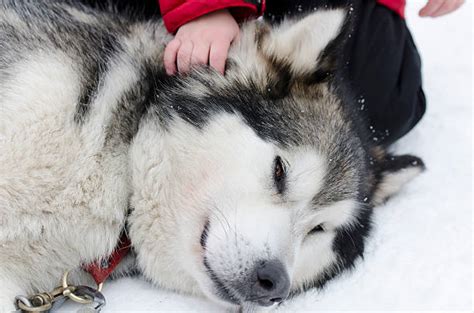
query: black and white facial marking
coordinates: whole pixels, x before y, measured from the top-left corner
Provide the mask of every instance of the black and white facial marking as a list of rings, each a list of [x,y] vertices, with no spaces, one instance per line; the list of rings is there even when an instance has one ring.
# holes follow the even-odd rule
[[[372,193],[376,174],[369,162],[369,145],[364,141],[365,136],[355,124],[361,121],[352,115],[347,98],[331,85],[332,80],[308,80],[306,71],[298,78],[298,66],[291,69],[295,76],[287,92],[277,96],[260,85],[258,76],[243,83],[233,71],[246,71],[238,54],[233,56],[233,65],[228,71],[230,85],[219,81],[211,86],[202,80],[202,71],[184,78],[181,84],[194,87],[203,92],[196,97],[175,86],[176,94],[171,95],[169,99],[179,99],[176,114],[183,120],[199,129],[199,133],[208,138],[212,147],[218,141],[213,133],[225,134],[227,141],[217,148],[206,147],[197,150],[218,151],[219,159],[205,160],[219,170],[205,174],[213,182],[208,190],[202,180],[196,189],[206,189],[206,203],[196,206],[210,208],[204,213],[208,222],[204,228],[205,240],[204,249],[197,259],[202,265],[194,273],[202,291],[212,298],[249,308],[256,306],[267,306],[284,300],[287,296],[314,287],[322,287],[330,279],[353,265],[355,260],[363,254],[365,241],[371,230],[372,198],[377,197]],[[244,36],[242,45],[246,44]]]
[[[351,267],[364,250],[364,242],[370,232],[371,202],[363,199],[374,197],[375,169],[369,165],[369,146],[346,97],[335,85],[332,74],[324,79],[309,79],[313,74],[332,70],[331,53],[318,50],[327,45],[336,50],[335,35],[326,37],[315,31],[312,38],[320,38],[321,42],[309,41],[303,24],[282,24],[282,30],[259,34],[262,49],[256,49],[255,33],[261,30],[256,24],[244,26],[241,42],[230,51],[231,64],[224,78],[209,70],[201,69],[185,76],[159,82],[157,96],[148,109],[133,144],[135,159],[148,159],[146,168],[157,168],[155,178],[147,178],[149,174],[138,171],[133,177],[143,177],[135,187],[140,190],[150,182],[155,204],[142,211],[151,210],[160,216],[158,226],[147,230],[159,240],[152,242],[138,236],[135,242],[141,252],[141,265],[147,277],[168,288],[203,294],[223,304],[242,306],[249,309],[259,306],[270,306],[308,288],[320,287],[343,270]],[[299,21],[337,32],[344,23],[344,15],[333,11],[322,19],[323,11]],[[286,91],[276,94],[272,91],[279,76],[275,68],[283,58],[287,63],[287,74],[292,77]],[[300,54],[285,50],[281,44],[285,38],[298,41],[303,50]],[[171,263],[176,272],[170,273],[165,270]],[[156,251],[156,258],[151,262],[150,251]],[[138,197],[136,201],[146,207],[146,202]],[[160,133],[158,142],[153,139],[156,133]],[[140,222],[135,222],[137,229],[141,229]],[[304,58],[315,54],[316,59]]]
[[[230,65],[225,78],[203,68],[179,79],[160,82],[162,92],[146,113],[144,122],[134,141],[136,158],[143,158],[141,147],[147,147],[151,159],[168,160],[159,166],[152,190],[161,190],[156,201],[163,209],[154,209],[160,217],[159,241],[150,246],[145,238],[136,240],[147,260],[146,253],[163,244],[173,251],[158,248],[160,257],[154,262],[142,262],[145,274],[159,284],[172,289],[199,291],[218,302],[247,307],[269,306],[282,301],[290,295],[314,286],[319,287],[342,270],[351,266],[362,253],[365,239],[370,229],[370,205],[359,200],[370,191],[370,171],[367,161],[367,150],[344,98],[331,84],[331,79],[307,79],[313,74],[333,64],[325,59],[333,56],[320,51],[336,37],[344,19],[344,12],[329,11],[327,16],[320,12],[308,16],[300,22],[287,22],[277,30],[262,32],[256,23],[245,26],[240,43],[230,51]],[[286,91],[276,96],[272,89],[278,79],[279,60],[285,60],[291,82]],[[300,54],[282,46],[289,39],[302,48]],[[172,262],[179,272],[172,275],[163,270]],[[154,132],[160,132],[160,143],[152,141]],[[259,33],[262,49],[257,49],[255,39]],[[158,185],[160,179],[169,183],[171,176],[173,184]],[[135,177],[148,177],[146,173],[138,172]],[[178,231],[166,230],[171,223]],[[317,32],[318,26],[331,34]],[[308,34],[305,29],[317,29]],[[146,179],[136,186],[146,185]]]

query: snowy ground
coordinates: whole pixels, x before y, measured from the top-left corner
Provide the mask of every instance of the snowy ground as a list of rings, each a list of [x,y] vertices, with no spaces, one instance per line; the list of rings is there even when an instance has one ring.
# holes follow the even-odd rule
[[[394,310],[417,311],[426,310],[447,311],[459,310],[472,311],[472,148],[472,41],[473,37],[472,22],[473,1],[469,0],[461,10],[451,15],[436,19],[421,19],[415,14],[425,1],[409,0],[408,21],[424,61],[424,82],[428,103],[428,110],[422,122],[393,148],[396,152],[413,154],[423,157],[428,171],[404,189],[402,193],[384,206],[376,209],[375,220],[376,228],[369,242],[365,260],[359,263],[356,270],[343,276],[329,284],[324,292],[309,292],[283,305],[277,312],[314,311],[362,311],[371,310],[375,312]],[[104,291],[108,303],[104,312],[173,311],[201,312],[206,311],[223,311],[220,307],[201,299],[183,296],[157,289],[140,279],[122,279],[107,284]],[[60,310],[65,312],[77,307],[69,305]]]

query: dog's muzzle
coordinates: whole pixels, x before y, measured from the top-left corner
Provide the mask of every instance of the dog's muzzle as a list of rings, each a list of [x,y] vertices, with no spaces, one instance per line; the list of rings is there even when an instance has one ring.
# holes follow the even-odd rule
[[[208,273],[216,288],[218,296],[225,301],[240,305],[244,303],[252,303],[261,306],[270,306],[276,303],[280,303],[288,297],[290,286],[290,279],[285,267],[280,261],[276,260],[261,261],[257,262],[253,269],[242,279],[227,281],[220,279],[217,273],[213,271],[206,259],[204,263],[207,269]]]
[[[261,306],[270,306],[276,303],[280,303],[288,297],[290,288],[290,279],[285,266],[280,260],[276,259],[255,261],[253,266],[244,273],[240,272],[235,279],[224,278],[216,271],[212,267],[206,255],[203,262],[209,277],[212,281],[219,297],[228,302],[239,305],[245,302],[255,304]],[[200,240],[200,244],[205,251],[206,249],[210,225],[208,220],[204,225]]]
[[[251,274],[246,283],[235,289],[244,297],[242,297],[247,302],[252,302],[262,306],[269,306],[283,301],[288,297],[290,286],[290,280],[285,267],[279,260],[269,260],[267,261],[260,261],[251,272]]]

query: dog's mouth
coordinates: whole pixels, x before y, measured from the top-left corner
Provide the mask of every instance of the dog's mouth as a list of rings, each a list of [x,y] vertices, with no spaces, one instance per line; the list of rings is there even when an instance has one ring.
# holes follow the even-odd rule
[[[203,250],[203,257],[202,261],[204,266],[205,272],[209,278],[212,284],[212,294],[221,300],[231,304],[240,306],[245,304],[248,306],[271,306],[279,303],[287,298],[289,290],[289,278],[283,264],[277,260],[266,260],[255,262],[255,266],[244,279],[240,278],[223,278],[213,267],[209,259],[208,248],[208,242],[211,224],[208,219],[203,227],[200,239],[200,243]]]
[[[200,244],[204,251],[206,249],[206,245],[209,231],[210,223],[209,219],[207,219],[200,237]]]
[[[213,284],[215,291],[215,295],[216,295],[222,300],[236,305],[240,305],[240,300],[236,297],[233,294],[233,293],[217,275],[213,270],[210,265],[206,257],[204,257],[204,259],[203,263],[206,269],[207,274],[208,276],[211,280]]]
[[[206,256],[206,246],[208,238],[210,226],[209,218],[204,225],[203,230],[200,237],[200,244],[204,252],[203,263],[208,276],[212,282],[214,286],[215,290],[215,294],[221,299],[227,302],[238,305],[241,302],[235,297],[231,291],[225,284],[218,276],[211,266]]]

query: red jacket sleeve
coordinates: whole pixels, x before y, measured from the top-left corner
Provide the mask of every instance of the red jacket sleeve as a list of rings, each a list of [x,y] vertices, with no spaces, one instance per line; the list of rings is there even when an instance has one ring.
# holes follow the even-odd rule
[[[194,19],[211,12],[228,8],[237,21],[241,21],[251,16],[258,16],[262,14],[265,6],[265,0],[182,0],[158,0],[162,17],[167,30],[171,33],[175,33],[179,27]]]

